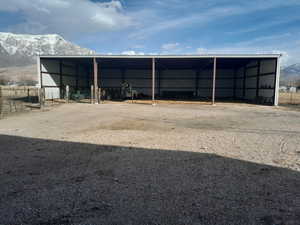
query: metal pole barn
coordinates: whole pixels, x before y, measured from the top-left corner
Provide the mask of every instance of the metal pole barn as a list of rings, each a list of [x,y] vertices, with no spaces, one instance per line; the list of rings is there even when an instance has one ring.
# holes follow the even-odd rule
[[[215,103],[215,95],[216,79],[216,65],[217,61],[216,57],[214,57],[213,68],[213,79],[212,94],[212,105],[216,104]]]

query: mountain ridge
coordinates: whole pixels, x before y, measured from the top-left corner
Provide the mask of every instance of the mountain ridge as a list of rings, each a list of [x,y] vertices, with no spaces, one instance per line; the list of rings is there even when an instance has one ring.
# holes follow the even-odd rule
[[[5,32],[0,32],[0,68],[2,68],[1,72],[2,76],[6,76],[6,80],[11,80],[19,77],[13,74],[19,74],[20,78],[23,73],[27,74],[31,73],[29,68],[34,68],[33,66],[22,69],[17,67],[24,67],[32,65],[36,63],[36,56],[39,55],[93,55],[97,53],[89,49],[80,47],[80,46],[66,40],[61,36],[57,34],[36,35],[26,34],[17,34]],[[281,68],[281,85],[289,85],[289,84],[300,80],[300,63],[297,63]],[[25,76],[29,78],[29,75]],[[35,74],[34,70],[33,74]]]
[[[83,48],[66,40],[58,34],[37,35],[25,34],[17,34],[4,32],[0,32],[0,67],[25,66],[35,63],[35,57],[38,55],[91,55],[96,52],[86,48]]]
[[[281,69],[281,84],[284,85],[289,85],[293,83],[298,82],[300,81],[300,63],[296,63],[285,67]]]
[[[25,34],[17,34],[4,32],[0,32],[0,84],[31,84],[37,82],[36,61],[36,55],[89,55],[96,54],[95,52],[89,49],[81,47],[66,40],[58,34],[37,35]]]

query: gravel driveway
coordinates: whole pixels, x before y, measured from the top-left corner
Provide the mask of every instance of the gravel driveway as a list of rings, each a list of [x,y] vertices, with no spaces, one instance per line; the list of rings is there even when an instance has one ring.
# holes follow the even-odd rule
[[[137,104],[119,104],[94,105],[84,104],[70,104],[15,116],[0,120],[0,224],[105,224],[159,225],[216,224],[220,225],[251,224],[282,225],[299,224],[300,218],[300,112],[286,108],[231,104],[220,104],[216,106],[179,104],[153,106]]]

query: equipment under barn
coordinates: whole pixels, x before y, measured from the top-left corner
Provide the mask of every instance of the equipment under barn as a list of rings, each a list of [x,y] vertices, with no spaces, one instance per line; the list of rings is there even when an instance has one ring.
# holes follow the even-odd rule
[[[280,74],[280,54],[260,55],[186,55],[170,56],[154,55],[148,56],[108,55],[86,56],[38,56],[38,75],[40,79],[40,86],[45,89],[45,95],[46,99],[57,98],[64,98],[66,86],[70,89],[71,97],[93,98],[97,102],[105,99],[112,100],[119,100],[128,98],[141,99],[151,99],[154,104],[156,99],[168,99],[202,101],[224,101],[245,102],[258,104],[277,105],[278,101],[279,78]]]

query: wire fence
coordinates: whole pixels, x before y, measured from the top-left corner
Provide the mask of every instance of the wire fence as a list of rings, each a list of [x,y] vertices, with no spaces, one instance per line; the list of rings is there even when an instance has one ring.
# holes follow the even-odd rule
[[[284,105],[296,105],[300,106],[300,92],[280,92],[279,95],[279,104]]]
[[[39,88],[31,87],[14,87],[0,86],[0,118],[2,118],[12,114],[28,111],[30,111],[36,108],[40,108],[39,99]]]
[[[45,90],[35,87],[16,87],[0,86],[0,119],[9,115],[33,110],[34,109],[39,109],[45,105],[50,105],[64,103],[68,103],[70,98],[75,102],[89,102],[90,96],[86,96],[82,93],[76,92],[68,94],[69,98],[67,99],[60,99],[56,101],[52,100],[45,100]],[[300,106],[300,92],[279,92],[279,105],[287,105]],[[117,92],[119,96],[115,96],[111,93],[114,93],[113,90],[107,89],[105,91],[108,99],[113,98],[120,97],[120,90]],[[101,95],[101,100],[106,99]]]

